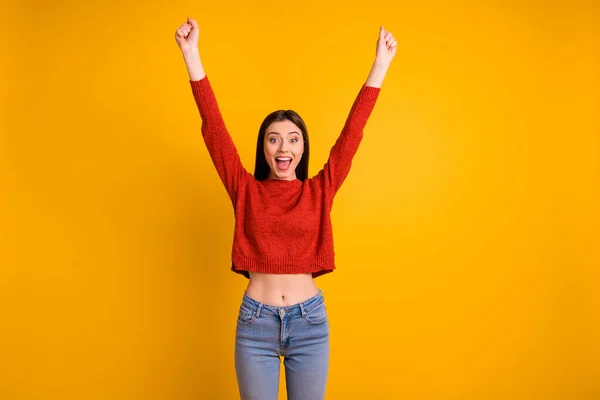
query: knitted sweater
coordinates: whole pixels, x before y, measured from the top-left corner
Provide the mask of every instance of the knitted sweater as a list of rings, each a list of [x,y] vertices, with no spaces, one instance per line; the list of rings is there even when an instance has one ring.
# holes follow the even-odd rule
[[[222,118],[214,93],[207,77],[197,81],[189,81],[202,121],[202,134],[210,156],[233,204],[235,216],[235,224],[231,259],[232,263],[231,270],[249,278],[249,271],[275,274],[310,273],[315,277],[335,270],[334,245],[330,215],[334,197],[350,170],[352,161],[363,136],[363,130],[376,102],[380,89],[363,85],[353,105],[339,137],[330,152],[327,163],[314,177],[304,180],[287,180],[267,179],[259,181],[243,167],[236,148]]]

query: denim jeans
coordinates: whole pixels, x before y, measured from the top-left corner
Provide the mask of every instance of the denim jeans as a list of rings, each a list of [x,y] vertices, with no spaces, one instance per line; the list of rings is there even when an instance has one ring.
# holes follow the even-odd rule
[[[305,301],[290,306],[278,307],[264,304],[244,295],[239,312],[236,331],[235,352],[235,366],[241,400],[276,400],[278,396],[281,356],[284,360],[287,394],[289,400],[322,400],[324,396],[328,372],[329,354],[329,327],[323,294],[319,289],[319,293]]]

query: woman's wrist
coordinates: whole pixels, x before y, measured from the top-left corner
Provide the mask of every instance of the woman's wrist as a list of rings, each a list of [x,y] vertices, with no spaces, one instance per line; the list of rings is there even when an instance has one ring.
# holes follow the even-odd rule
[[[376,58],[374,62],[369,75],[366,82],[366,86],[369,86],[379,88],[381,87],[386,74],[389,67],[390,63],[377,58]]]
[[[196,47],[188,50],[182,50],[182,54],[184,58],[189,76],[190,80],[195,81],[202,80],[205,76],[205,72],[203,68],[198,49]]]
[[[198,57],[199,58],[200,56],[199,51],[197,47],[193,47],[188,49],[182,50],[181,49],[182,55],[186,60]]]
[[[374,66],[377,66],[375,67],[387,70],[389,67],[391,63],[392,62],[386,61],[384,60],[377,57],[376,57],[374,61]]]

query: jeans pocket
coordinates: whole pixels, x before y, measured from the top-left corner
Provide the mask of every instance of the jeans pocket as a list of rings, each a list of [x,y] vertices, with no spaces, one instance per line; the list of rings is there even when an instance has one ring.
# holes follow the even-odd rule
[[[257,312],[253,311],[243,304],[242,303],[239,310],[237,322],[240,324],[247,325],[253,323],[256,318],[256,313]]]
[[[304,317],[310,325],[321,325],[327,322],[327,313],[325,305],[322,302],[321,304],[309,310],[306,310]]]

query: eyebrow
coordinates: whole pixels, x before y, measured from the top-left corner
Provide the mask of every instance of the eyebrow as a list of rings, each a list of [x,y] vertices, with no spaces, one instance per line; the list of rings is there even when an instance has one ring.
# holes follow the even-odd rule
[[[275,135],[280,135],[280,133],[276,132],[273,131],[273,132],[268,133],[268,135],[277,134]],[[287,133],[289,134],[294,134],[301,135],[296,131],[292,131],[292,132]]]

